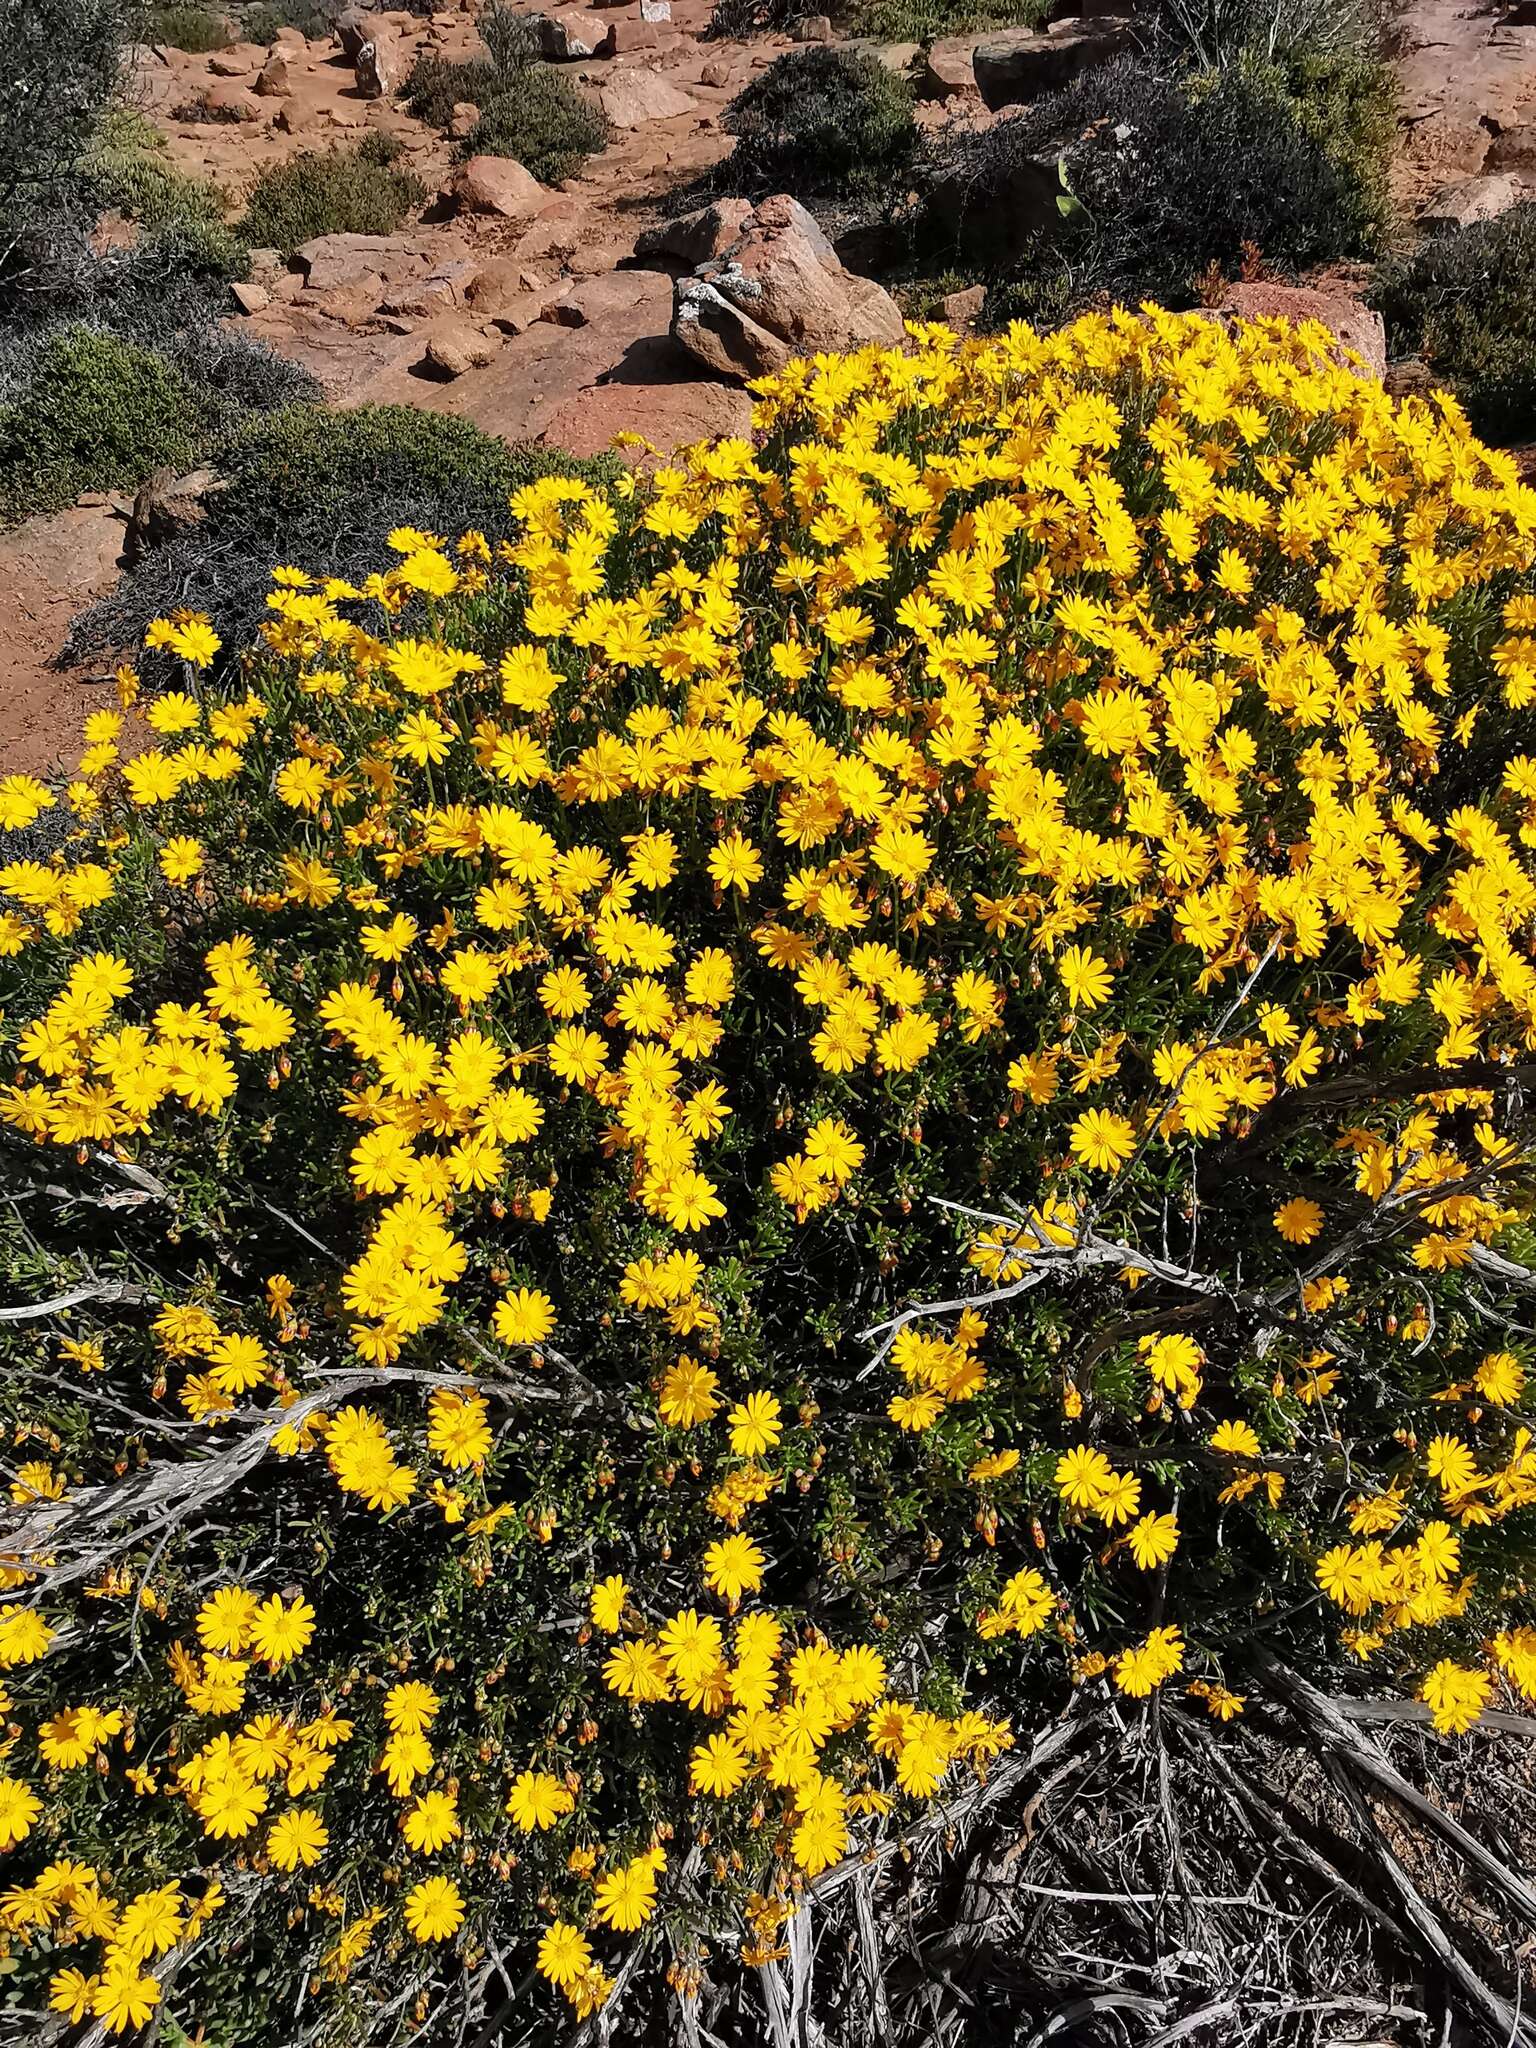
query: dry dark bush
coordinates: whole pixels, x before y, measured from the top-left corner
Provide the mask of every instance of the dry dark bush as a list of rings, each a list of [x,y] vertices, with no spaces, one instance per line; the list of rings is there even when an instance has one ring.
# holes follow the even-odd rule
[[[723,124],[737,141],[722,175],[726,182],[746,192],[789,191],[798,195],[850,194],[888,187],[911,163],[918,141],[910,86],[868,52],[816,44],[779,57],[732,101]]]
[[[1393,354],[1421,354],[1461,398],[1477,431],[1507,444],[1527,440],[1536,432],[1536,203],[1526,202],[1489,221],[1425,242],[1412,256],[1389,271],[1377,294]]]
[[[1053,325],[1094,300],[1151,298],[1177,308],[1195,303],[1200,281],[1212,268],[1232,275],[1254,250],[1272,267],[1285,272],[1372,249],[1382,229],[1389,106],[1374,73],[1317,61],[1304,74],[1250,59],[1210,72],[1190,73],[1171,61],[1138,56],[1121,58],[989,130],[957,137],[935,175],[928,230],[936,244],[958,249],[997,284],[994,312]]]

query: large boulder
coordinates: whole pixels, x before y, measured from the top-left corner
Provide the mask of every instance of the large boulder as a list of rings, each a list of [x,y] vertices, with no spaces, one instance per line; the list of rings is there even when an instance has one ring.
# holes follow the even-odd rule
[[[367,99],[389,99],[405,84],[407,66],[401,44],[391,29],[381,27],[360,48],[354,64],[356,83],[360,94]]]
[[[734,241],[675,285],[672,333],[678,343],[719,375],[744,381],[781,369],[790,360],[820,351],[853,349],[873,343],[895,347],[905,336],[900,310],[878,284],[844,270],[827,239],[799,202],[780,194],[755,207]]]
[[[1341,346],[1334,359],[1345,363],[1347,350],[1360,358],[1368,375],[1380,379],[1386,371],[1385,331],[1381,315],[1344,290],[1239,282],[1228,287],[1213,312],[1222,319],[1258,320],[1280,316],[1296,324],[1314,321],[1329,329]]]
[[[1071,83],[1075,78],[1112,58],[1128,46],[1134,26],[1123,14],[1085,19],[1064,18],[1042,32],[1014,28],[980,38],[974,45],[972,65],[976,86],[989,109],[1032,102]]]
[[[529,219],[547,203],[548,194],[528,170],[514,159],[480,154],[467,160],[457,168],[448,188],[450,198],[461,212],[511,219]]]
[[[1420,211],[1418,218],[1421,227],[1438,232],[1459,230],[1498,217],[1525,196],[1521,180],[1507,170],[1456,180],[1440,188]]]
[[[1486,157],[1483,169],[1490,173],[1501,172],[1536,173],[1536,123],[1523,122],[1501,130],[1494,138]]]
[[[425,253],[428,245],[421,236],[377,236],[339,231],[314,238],[295,249],[292,261],[305,280],[305,290],[323,294],[415,274],[426,268]]]
[[[589,15],[573,9],[534,15],[540,44],[540,54],[550,61],[573,61],[597,55],[605,48],[608,32],[607,24],[596,23]]]
[[[635,255],[643,260],[666,259],[692,270],[713,259],[739,240],[754,211],[750,201],[740,198],[725,198],[641,233],[635,244]]]
[[[335,30],[343,57],[347,62],[355,63],[365,44],[376,39],[378,33],[390,33],[390,25],[377,13],[361,6],[347,6],[336,19]]]
[[[624,131],[639,129],[652,121],[670,119],[696,111],[698,102],[652,71],[636,68],[616,72],[602,83],[599,94],[603,111],[612,127]]]
[[[921,98],[935,100],[975,95],[977,88],[973,57],[980,37],[973,34],[938,39],[928,49],[918,90]]]

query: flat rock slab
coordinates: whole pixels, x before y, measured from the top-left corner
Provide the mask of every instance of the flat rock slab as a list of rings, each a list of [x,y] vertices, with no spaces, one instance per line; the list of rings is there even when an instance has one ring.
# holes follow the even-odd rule
[[[976,86],[989,109],[1031,102],[1060,89],[1130,46],[1134,24],[1125,16],[1104,16],[1091,19],[1059,21],[1046,31],[1010,30],[982,37],[975,43],[972,62]]]
[[[1453,181],[1440,189],[1425,205],[1417,217],[1421,225],[1432,230],[1453,231],[1496,218],[1526,196],[1526,182],[1509,171],[1504,171]]]
[[[636,68],[616,72],[601,84],[599,96],[604,113],[613,127],[622,130],[638,129],[653,121],[672,119],[697,112],[699,103],[654,72]]]
[[[1233,317],[1248,320],[1283,317],[1296,324],[1315,320],[1330,330],[1346,350],[1352,350],[1363,359],[1367,374],[1380,379],[1386,370],[1385,330],[1381,315],[1345,291],[1255,283],[1231,285],[1213,311],[1218,317]]]

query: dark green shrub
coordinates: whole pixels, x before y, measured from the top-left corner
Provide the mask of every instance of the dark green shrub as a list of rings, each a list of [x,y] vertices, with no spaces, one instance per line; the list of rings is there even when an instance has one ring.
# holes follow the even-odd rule
[[[929,43],[946,37],[1004,27],[1041,28],[1048,18],[1051,0],[935,0],[848,0],[847,12],[841,19],[849,34],[884,41]]]
[[[705,34],[711,38],[745,41],[757,36],[789,33],[795,20],[806,12],[801,0],[717,0]]]
[[[265,0],[263,4],[247,10],[241,22],[242,39],[259,44],[271,44],[280,29],[293,28],[309,38],[320,39],[331,33],[336,19],[342,10],[339,0]]]
[[[1398,101],[1396,75],[1391,66],[1370,54],[1346,50],[1313,49],[1287,53],[1279,66],[1302,129],[1342,171],[1350,198],[1351,223],[1363,249],[1379,245],[1393,221],[1389,177],[1397,142]]]
[[[600,109],[561,74],[541,64],[524,70],[513,88],[484,106],[477,124],[460,151],[466,157],[483,154],[514,158],[542,183],[556,184],[578,172],[589,156],[605,147],[612,131]]]
[[[171,120],[181,123],[199,125],[238,125],[241,117],[236,105],[226,102],[215,101],[206,90],[175,106],[170,111]]]
[[[81,166],[81,184],[91,206],[98,211],[114,209],[149,230],[188,224],[215,226],[223,219],[224,197],[214,184],[187,176],[164,160],[165,140],[147,119],[127,108],[110,110]]]
[[[344,232],[379,235],[393,233],[425,197],[425,188],[415,176],[395,166],[398,147],[383,137],[371,137],[358,146],[326,152],[305,151],[262,172],[251,191],[240,233],[252,247],[274,247],[286,253],[319,235]]]
[[[732,102],[723,125],[738,139],[724,172],[729,184],[748,192],[779,188],[806,195],[868,191],[903,173],[915,154],[917,138],[910,87],[867,52],[817,44],[779,57]]]
[[[1420,354],[1461,399],[1477,432],[1501,442],[1520,442],[1536,436],[1536,203],[1525,201],[1492,220],[1426,241],[1414,255],[1389,272],[1373,299],[1387,323],[1389,351],[1394,355]]]
[[[212,52],[228,47],[231,39],[226,19],[220,12],[195,4],[155,6],[150,9],[145,26],[146,40],[196,54]]]
[[[100,259],[85,276],[86,298],[94,318],[134,337],[161,344],[171,333],[207,324],[229,309],[228,285],[249,275],[249,246],[228,228],[198,220],[176,222],[142,236],[131,248]]]
[[[493,539],[512,530],[507,497],[536,476],[553,472],[600,477],[613,472],[610,461],[585,462],[546,449],[509,446],[466,421],[402,406],[367,406],[341,413],[299,403],[233,430],[214,453],[231,487],[211,502],[207,523],[144,561],[108,598],[77,619],[68,651],[71,660],[138,643],[149,619],[181,602],[190,588],[238,628],[229,644],[252,635],[265,617],[272,562],[292,560],[317,573],[359,578],[376,565],[391,530],[411,525],[453,536],[476,526]]]
[[[135,488],[160,465],[183,468],[196,456],[209,424],[209,408],[177,367],[151,349],[104,332],[73,325],[54,332],[36,349],[0,411],[0,514],[7,522],[70,504],[83,489]]]
[[[934,183],[930,219],[935,246],[962,254],[999,283],[995,313],[1056,323],[1096,298],[1190,306],[1212,267],[1229,276],[1257,257],[1280,272],[1370,251],[1381,228],[1380,194],[1302,111],[1281,68],[1252,61],[1196,75],[1150,60],[1130,57],[1105,66],[993,129],[956,138]],[[1031,216],[1021,195],[1035,197]]]
[[[1040,27],[1048,18],[1051,0],[844,0],[830,11],[840,28],[849,35],[883,41],[928,43],[952,35],[1008,26]],[[789,33],[797,19],[807,13],[807,0],[717,0],[707,31],[710,37],[744,41],[760,35]]]
[[[454,62],[426,52],[418,57],[404,91],[407,111],[430,125],[446,131],[456,105],[471,104],[483,110],[510,92],[530,90],[531,70],[539,56],[541,45],[537,15],[517,11],[496,1],[479,17],[478,28],[486,54]]]
[[[406,83],[404,98],[406,109],[413,117],[443,131],[448,128],[455,106],[466,102],[481,108],[506,91],[506,82],[487,58],[453,61],[425,52],[418,57]]]

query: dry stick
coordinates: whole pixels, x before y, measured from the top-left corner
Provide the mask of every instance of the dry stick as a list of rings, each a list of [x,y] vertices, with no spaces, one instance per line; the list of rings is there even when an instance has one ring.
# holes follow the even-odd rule
[[[1365,1723],[1430,1725],[1433,1721],[1432,1711],[1420,1701],[1335,1698],[1333,1704],[1348,1720]],[[1467,1733],[1473,1735],[1484,1733],[1507,1733],[1530,1739],[1536,1738],[1536,1717],[1495,1709],[1485,1709]]]
[[[1335,1864],[1309,1843],[1280,1807],[1251,1785],[1229,1762],[1220,1745],[1201,1734],[1198,1744],[1206,1761],[1256,1819],[1274,1830],[1274,1839],[1281,1851],[1311,1871],[1329,1891],[1334,1891],[1392,1939],[1407,1947],[1409,1938],[1398,1921],[1345,1877]]]
[[[98,1301],[136,1305],[159,1298],[152,1290],[131,1282],[96,1282],[83,1285],[40,1303],[0,1308],[0,1322],[19,1322],[39,1319],[54,1314],[62,1313],[73,1307],[89,1301]]]
[[[1329,1775],[1360,1827],[1367,1846],[1401,1901],[1403,1911],[1441,1968],[1491,2026],[1496,2037],[1508,2048],[1536,2044],[1536,2033],[1523,2026],[1514,2008],[1482,1979],[1455,1947],[1378,1828],[1367,1800],[1336,1754],[1330,1753],[1324,1758]]]
[[[901,1851],[936,1838],[961,1821],[979,1816],[1028,1774],[1054,1759],[1086,1732],[1085,1724],[1069,1712],[1035,1740],[1027,1755],[1014,1754],[993,1768],[987,1779],[959,1795],[902,1836],[894,1836],[866,1852],[849,1856],[810,1883],[805,1894],[820,1901]]]
[[[1266,2016],[1281,2018],[1307,2013],[1339,2012],[1375,2018],[1390,2018],[1422,2021],[1428,2017],[1421,2009],[1344,1996],[1294,2001],[1281,1999],[1263,2009]],[[1252,2008],[1251,1995],[1248,2000],[1226,1999],[1207,2006],[1177,2022],[1144,2044],[1144,2048],[1168,2048],[1222,2019],[1247,2017]]]
[[[1320,1739],[1327,1749],[1392,1796],[1458,1852],[1475,1871],[1536,1927],[1536,1890],[1508,1868],[1490,1849],[1401,1775],[1369,1736],[1358,1732],[1330,1700],[1266,1652],[1259,1653],[1259,1665],[1311,1733]]]
[[[884,1980],[879,1939],[872,1908],[873,1875],[867,1875],[853,1885],[855,1919],[859,1940],[862,1971],[873,2010],[875,2041],[884,2043],[894,2039],[892,2017]]]

